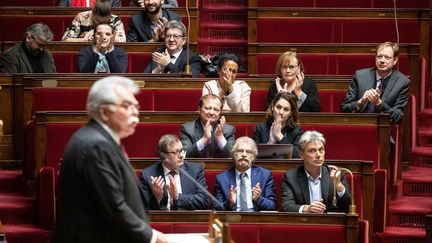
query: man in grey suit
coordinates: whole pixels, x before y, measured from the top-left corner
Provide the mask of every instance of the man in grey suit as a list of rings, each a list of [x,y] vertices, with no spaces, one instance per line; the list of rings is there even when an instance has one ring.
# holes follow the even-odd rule
[[[0,60],[0,73],[56,73],[56,70],[53,57],[50,51],[46,48],[48,44],[53,38],[53,34],[48,26],[42,23],[37,23],[28,27],[24,35],[24,40],[4,52]]]
[[[374,68],[363,69],[356,71],[355,75],[350,85],[345,99],[341,105],[341,112],[362,112],[377,113],[381,112],[390,114],[390,123],[400,123],[403,116],[403,112],[408,100],[410,81],[405,75],[392,68],[397,64],[399,53],[399,46],[395,43],[389,42],[385,42],[378,45],[377,48],[375,61],[376,67]]]
[[[294,169],[288,170],[284,175],[282,183],[281,204],[283,211],[291,212],[308,213],[343,212],[347,213],[351,202],[351,195],[348,184],[343,175],[335,166],[325,164],[325,140],[322,134],[316,131],[307,131],[301,137],[299,142],[300,150],[300,158],[304,161],[304,165]]]
[[[87,109],[90,121],[72,136],[65,150],[60,172],[59,191],[60,196],[56,226],[54,234],[54,242],[62,243],[83,242],[93,243],[126,242],[167,242],[163,234],[151,228],[147,212],[145,197],[140,187],[134,171],[121,146],[121,139],[132,135],[138,122],[139,109],[138,102],[134,96],[139,90],[136,84],[130,79],[116,76],[111,76],[97,81],[90,89],[87,102]]]
[[[161,137],[158,143],[158,151],[161,161],[150,166],[143,170],[140,177],[141,185],[144,191],[145,197],[149,202],[149,208],[152,210],[176,210],[180,209],[193,210],[202,210],[209,209],[211,200],[205,191],[196,185],[198,182],[203,188],[207,188],[204,176],[203,166],[199,164],[185,161],[185,152],[179,139],[176,135],[166,134]],[[185,173],[193,177],[196,182],[192,181]]]
[[[222,103],[218,96],[213,94],[208,94],[201,97],[198,107],[200,117],[194,121],[183,124],[181,128],[181,141],[188,157],[230,157],[232,148],[235,142],[235,127],[225,122],[225,117],[221,115]]]

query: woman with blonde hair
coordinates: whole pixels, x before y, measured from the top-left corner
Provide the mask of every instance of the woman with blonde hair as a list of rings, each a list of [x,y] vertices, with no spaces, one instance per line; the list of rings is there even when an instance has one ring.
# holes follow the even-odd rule
[[[279,92],[284,91],[294,94],[298,100],[297,104],[300,112],[321,112],[320,97],[316,85],[312,79],[304,76],[304,66],[296,52],[288,51],[281,54],[278,59],[276,65],[276,74],[277,76],[269,89],[267,99],[267,106],[269,106],[273,99]]]

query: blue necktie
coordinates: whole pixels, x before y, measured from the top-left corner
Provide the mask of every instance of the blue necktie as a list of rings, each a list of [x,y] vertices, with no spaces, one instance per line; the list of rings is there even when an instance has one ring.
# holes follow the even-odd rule
[[[246,180],[247,174],[243,172],[241,173],[240,174],[240,211],[248,211],[247,200],[247,194],[246,189],[247,191],[246,184]]]

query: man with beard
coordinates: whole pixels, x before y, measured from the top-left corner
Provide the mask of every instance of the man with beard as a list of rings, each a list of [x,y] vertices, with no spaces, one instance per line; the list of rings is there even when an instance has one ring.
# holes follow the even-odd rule
[[[181,16],[173,12],[166,9],[162,8],[163,0],[145,0],[144,3],[145,10],[131,17],[128,30],[127,38],[127,42],[155,42],[164,41],[162,37],[165,25],[169,21],[174,20],[181,21]]]
[[[167,134],[161,137],[158,143],[157,153],[161,159],[161,161],[150,166],[143,170],[140,179],[144,194],[149,203],[149,209],[154,210],[204,210],[209,208],[210,204],[210,197],[195,184],[199,183],[203,188],[207,188],[202,164],[189,162],[184,160],[186,155],[182,145],[177,135]],[[194,182],[184,173],[187,173],[197,181]]]
[[[334,166],[325,164],[325,139],[323,135],[316,131],[307,131],[301,137],[299,141],[300,151],[300,158],[304,161],[303,166],[289,170],[284,174],[281,189],[281,206],[283,211],[291,212],[306,213],[343,212],[348,213],[349,206],[351,203],[351,195],[348,184],[343,174]]]
[[[124,73],[127,71],[128,59],[126,52],[121,48],[114,46],[114,32],[112,27],[109,24],[103,23],[95,26],[94,43],[92,46],[85,47],[80,50],[78,56],[78,66],[79,72],[86,73]]]
[[[87,111],[90,118],[89,122],[73,134],[66,147],[61,166],[59,180],[59,195],[57,216],[53,243],[70,243],[74,242],[89,243],[140,242],[144,243],[153,242],[167,242],[164,235],[150,226],[147,210],[146,199],[141,189],[134,170],[122,148],[121,141],[134,133],[139,120],[139,105],[135,96],[139,91],[138,86],[130,79],[117,76],[110,76],[97,81],[91,87],[87,100]]]
[[[37,23],[28,27],[24,35],[24,39],[21,43],[17,44],[6,51],[5,51],[0,60],[0,73],[55,73],[56,70],[53,58],[51,52],[46,48],[48,44],[53,38],[53,34],[48,26],[42,23]]]
[[[234,166],[221,174],[217,175],[216,182],[216,197],[220,203],[214,206],[217,210],[247,211],[271,211],[276,210],[276,205],[275,188],[271,171],[259,166],[252,165],[258,153],[257,144],[250,138],[245,136],[237,139],[232,150],[232,157],[234,161]]]
[[[405,75],[392,68],[397,64],[399,53],[399,46],[395,43],[389,42],[385,42],[378,45],[376,50],[375,65],[377,67],[357,70],[347,92],[346,97],[341,106],[341,112],[348,112],[379,113],[386,113],[390,114],[390,123],[400,123],[404,114],[403,112],[408,100],[410,81]]]
[[[152,53],[152,59],[145,69],[143,73],[181,73],[185,71],[186,62],[187,56],[187,50],[183,48],[187,38],[186,28],[184,24],[175,20],[173,20],[168,22],[165,26],[164,33],[165,44],[166,48],[162,49],[163,48],[158,49],[156,52]],[[189,63],[192,74],[192,77],[198,77],[200,73],[201,60],[199,56],[195,53],[189,52]]]
[[[231,150],[235,141],[235,127],[226,123],[224,116],[221,116],[222,103],[218,96],[214,94],[206,94],[200,98],[198,108],[199,114],[199,118],[193,121],[186,123],[181,126],[181,141],[188,157],[214,158],[221,157],[231,157]]]

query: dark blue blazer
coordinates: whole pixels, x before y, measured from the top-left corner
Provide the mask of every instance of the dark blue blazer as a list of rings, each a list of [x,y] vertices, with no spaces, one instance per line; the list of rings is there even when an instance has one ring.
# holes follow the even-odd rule
[[[259,166],[252,166],[251,171],[251,187],[255,186],[259,181],[261,189],[261,196],[258,201],[259,202],[254,203],[254,211],[271,211],[276,210],[276,203],[275,188],[271,171]],[[228,170],[217,175],[216,180],[216,197],[222,205],[216,205],[215,208],[219,210],[236,210],[236,203],[232,209],[229,204],[229,192],[231,185],[236,186],[236,178],[235,167],[233,167]],[[224,208],[222,208],[223,204]]]
[[[174,205],[174,209],[199,210],[208,209],[211,203],[210,197],[197,186],[187,177],[180,171],[179,174],[180,176],[182,193],[179,196],[178,200]],[[149,205],[149,209],[154,210],[167,210],[168,194],[166,186],[164,190],[164,195],[160,203],[158,203],[152,192],[150,184],[151,182],[151,176],[156,177],[161,176],[165,179],[162,163],[162,161],[148,167],[142,171],[140,178],[140,182]],[[207,188],[204,176],[203,168],[201,165],[185,161],[182,167],[188,173],[201,185],[205,188]],[[168,185],[166,181],[164,185]]]
[[[113,51],[108,53],[105,55],[110,69],[110,73],[126,73],[128,65],[128,58],[127,54],[123,49],[118,47],[114,47]],[[79,73],[94,73],[99,57],[97,53],[93,52],[92,46],[88,46],[81,49],[78,54],[78,61],[77,63]]]

